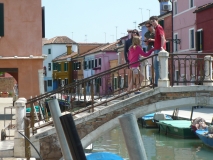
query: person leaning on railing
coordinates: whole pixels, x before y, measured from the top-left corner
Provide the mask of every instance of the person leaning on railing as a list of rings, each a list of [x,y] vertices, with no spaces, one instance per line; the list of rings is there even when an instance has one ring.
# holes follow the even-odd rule
[[[140,87],[140,79],[139,79],[141,76],[141,82],[143,78],[140,72],[139,66],[140,64],[139,62],[136,61],[139,61],[139,58],[140,56],[147,57],[154,51],[154,48],[149,51],[146,54],[142,49],[140,43],[140,37],[138,36],[134,36],[132,40],[132,44],[129,48],[129,53],[128,58],[130,66],[129,64],[129,66],[132,72],[130,72],[130,81],[127,91],[131,91],[129,90],[131,89],[133,84],[132,83],[133,79],[136,79],[136,86],[138,90]],[[136,62],[138,63],[135,63],[134,62]],[[134,63],[135,64],[131,64],[133,63]]]

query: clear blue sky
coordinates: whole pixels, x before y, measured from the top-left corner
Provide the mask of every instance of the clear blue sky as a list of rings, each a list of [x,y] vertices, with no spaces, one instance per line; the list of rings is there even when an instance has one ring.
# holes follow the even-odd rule
[[[143,18],[143,22],[149,18],[149,13],[148,8],[150,11],[150,16],[155,15],[159,15],[160,6],[158,0],[42,0],[42,4],[45,8],[45,35],[47,39],[52,38],[56,36],[67,36],[77,42],[86,42],[93,43],[91,42],[105,43],[105,32],[106,34],[106,42],[114,42],[116,38],[116,25],[117,27],[117,39],[127,34],[127,29],[135,29],[135,21],[136,23],[136,29],[138,29],[138,24],[142,22],[142,16],[140,8],[142,8]]]

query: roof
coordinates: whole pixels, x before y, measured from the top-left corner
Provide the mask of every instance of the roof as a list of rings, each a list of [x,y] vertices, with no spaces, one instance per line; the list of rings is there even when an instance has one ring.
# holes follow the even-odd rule
[[[209,3],[198,7],[193,13],[197,13],[207,9],[213,7],[213,3]]]
[[[68,37],[66,36],[58,36],[53,38],[52,38],[48,40],[44,43],[44,45],[49,44],[68,44],[77,43]]]
[[[169,11],[165,12],[165,13],[158,16],[159,21],[160,20],[170,15],[171,13],[172,15],[172,11]],[[146,23],[146,22],[150,21],[148,20],[143,22],[139,24],[137,25],[140,26],[147,24]]]
[[[120,42],[118,41],[116,41],[116,42],[104,44],[90,51],[85,53],[84,55],[86,55],[99,52],[108,51],[115,51],[117,47],[116,45]]]
[[[75,56],[76,54],[77,56],[77,52],[73,52],[69,55],[67,55],[67,52],[64,53],[58,56],[54,59],[52,60],[53,62],[60,61],[67,60],[67,58],[70,58]]]

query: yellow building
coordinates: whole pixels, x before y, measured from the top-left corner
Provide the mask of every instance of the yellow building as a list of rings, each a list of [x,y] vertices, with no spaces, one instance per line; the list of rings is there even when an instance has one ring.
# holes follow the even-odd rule
[[[73,46],[70,44],[68,45],[67,46],[67,52],[59,56],[52,60],[53,64],[53,76],[52,74],[53,80],[53,90],[58,88],[59,87],[66,85],[72,82],[72,67],[73,67],[71,63],[71,59],[78,54],[76,52],[72,52],[71,47]]]

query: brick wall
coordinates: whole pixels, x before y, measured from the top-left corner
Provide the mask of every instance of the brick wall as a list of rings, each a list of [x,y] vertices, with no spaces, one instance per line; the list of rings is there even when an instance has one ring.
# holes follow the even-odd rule
[[[13,88],[15,80],[13,77],[6,77],[4,78],[0,78],[0,92],[9,92],[13,93]]]

